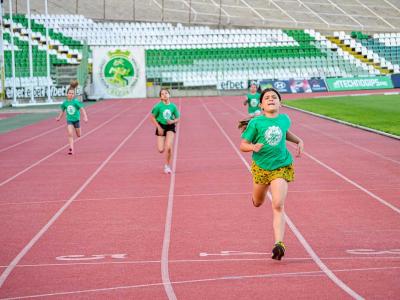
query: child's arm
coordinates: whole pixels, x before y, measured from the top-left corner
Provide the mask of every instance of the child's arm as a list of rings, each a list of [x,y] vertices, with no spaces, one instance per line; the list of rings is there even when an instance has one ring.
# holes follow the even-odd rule
[[[63,115],[64,114],[64,110],[62,110],[56,118],[57,121],[59,121]]]
[[[304,144],[302,139],[301,139],[297,136],[288,130],[286,134],[286,140],[289,140],[287,141],[295,143],[297,144],[297,148],[296,155],[297,157],[301,157],[300,156],[304,149]]]
[[[247,105],[248,103],[248,98],[246,98],[246,99],[243,103],[243,105]]]
[[[163,134],[163,130],[157,121],[154,115],[152,113],[150,116],[150,120],[153,124],[154,125],[155,125],[159,134],[161,135]]]
[[[86,111],[83,107],[81,108],[80,109],[80,110],[83,115],[84,121],[87,122],[88,122],[88,119]]]
[[[260,143],[253,144],[248,141],[244,139],[242,139],[240,146],[240,150],[243,152],[251,152],[251,151],[255,152],[259,152],[263,145],[264,144]]]

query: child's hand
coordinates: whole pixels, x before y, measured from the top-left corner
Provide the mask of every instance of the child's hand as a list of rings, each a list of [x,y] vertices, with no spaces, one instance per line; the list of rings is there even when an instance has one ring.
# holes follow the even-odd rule
[[[172,125],[170,124],[174,124],[174,122],[172,120],[168,119],[167,122],[167,124]]]
[[[83,121],[88,122],[88,118],[87,117],[83,119],[85,120]]]
[[[297,145],[296,153],[296,157],[300,157],[304,150],[304,144],[302,140],[300,140],[300,141]]]
[[[251,151],[255,152],[259,152],[263,146],[263,145],[262,143],[258,143],[253,145],[253,150]]]
[[[60,121],[60,117],[56,117],[56,121]]]

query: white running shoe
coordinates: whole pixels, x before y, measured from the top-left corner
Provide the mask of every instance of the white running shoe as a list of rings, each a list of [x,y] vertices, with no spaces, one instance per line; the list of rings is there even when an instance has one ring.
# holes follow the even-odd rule
[[[172,172],[172,171],[169,165],[165,165],[164,168],[164,173],[169,174],[173,173]]]

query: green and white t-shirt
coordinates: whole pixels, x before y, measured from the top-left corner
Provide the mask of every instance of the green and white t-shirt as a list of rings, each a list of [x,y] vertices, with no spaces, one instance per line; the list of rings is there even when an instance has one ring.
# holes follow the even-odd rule
[[[71,100],[67,100],[62,103],[61,108],[64,111],[66,111],[66,117],[67,121],[73,121],[71,122],[79,121],[80,119],[80,109],[84,106],[82,105],[84,104],[77,99],[75,98]]]
[[[162,101],[158,102],[153,108],[151,112],[159,123],[166,125],[167,123],[168,125],[167,120],[173,120],[180,117],[180,114],[175,104],[171,102],[168,104],[166,104]]]
[[[290,118],[285,114],[280,114],[274,118],[269,118],[263,115],[251,119],[246,129],[242,134],[242,138],[253,144],[260,143],[264,144],[259,152],[253,152],[252,158],[258,166],[266,170],[274,170],[291,164],[293,160],[291,153],[287,150],[286,143],[286,134],[290,126]]]
[[[253,94],[249,93],[247,95],[248,113],[253,113],[258,110],[260,110],[259,104],[260,102],[260,94],[258,93]]]

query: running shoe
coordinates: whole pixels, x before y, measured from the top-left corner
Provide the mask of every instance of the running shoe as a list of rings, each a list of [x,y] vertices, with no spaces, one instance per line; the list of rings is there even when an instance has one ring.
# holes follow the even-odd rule
[[[172,172],[172,171],[169,165],[165,165],[164,168],[164,173],[169,174],[173,173]]]
[[[279,260],[283,257],[285,253],[285,248],[286,250],[284,243],[282,241],[278,241],[274,246],[272,250],[272,259]]]

